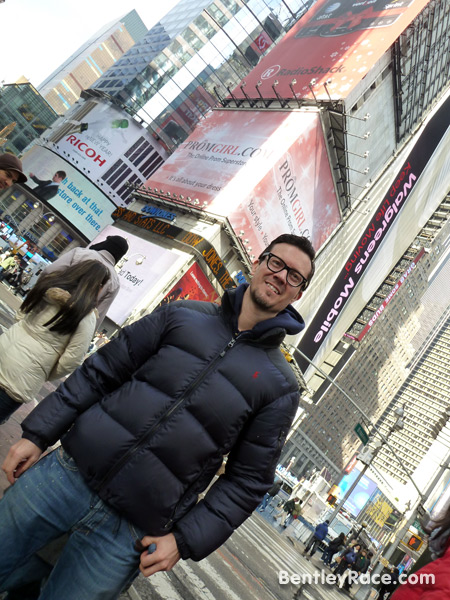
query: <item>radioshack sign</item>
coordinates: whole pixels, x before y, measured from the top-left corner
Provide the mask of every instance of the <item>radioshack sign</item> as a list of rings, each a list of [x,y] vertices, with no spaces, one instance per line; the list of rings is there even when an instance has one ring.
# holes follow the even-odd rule
[[[328,100],[330,94],[333,99],[344,99],[363,78],[430,1],[424,0],[318,0],[315,4],[245,78],[246,87],[237,86],[232,95],[240,98],[276,98],[278,94],[285,98],[315,98]]]

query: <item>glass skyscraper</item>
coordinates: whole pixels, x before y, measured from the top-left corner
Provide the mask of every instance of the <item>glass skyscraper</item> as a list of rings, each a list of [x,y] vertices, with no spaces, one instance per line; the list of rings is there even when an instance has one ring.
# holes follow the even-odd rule
[[[25,147],[31,142],[42,135],[44,131],[54,123],[59,116],[48,103],[29,82],[4,85],[0,90],[0,130],[14,123],[16,124],[14,128],[9,134],[6,142],[0,151],[8,151],[19,156]]]
[[[188,136],[205,113],[241,81],[266,53],[298,20],[314,1],[289,0],[182,0],[150,30],[142,41],[136,44],[106,72],[100,77],[93,87],[116,98],[147,125],[168,149],[172,150]]]

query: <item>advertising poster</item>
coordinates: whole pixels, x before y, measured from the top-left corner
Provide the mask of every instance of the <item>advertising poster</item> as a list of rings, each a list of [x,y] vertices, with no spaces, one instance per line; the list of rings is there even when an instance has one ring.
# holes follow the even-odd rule
[[[395,224],[402,209],[413,194],[415,186],[425,170],[432,164],[434,153],[450,127],[450,97],[448,97],[435,112],[418,135],[417,141],[398,172],[388,185],[382,199],[352,252],[347,258],[344,268],[340,271],[316,314],[306,329],[298,346],[303,353],[312,360],[326,343],[331,332],[343,311],[346,304],[388,235],[390,230]],[[306,370],[310,363],[294,350],[294,355],[301,369]],[[442,177],[447,176],[447,172],[443,172]]]
[[[219,296],[197,263],[194,263],[165,296],[159,306],[180,300],[193,300],[213,302],[218,303]]]
[[[126,205],[131,192],[126,187],[127,182],[142,183],[161,165],[167,156],[166,151],[156,141],[145,128],[140,125],[127,113],[105,103],[98,103],[82,120],[87,129],[80,132],[68,133],[55,144],[54,151],[74,165],[93,182],[101,187],[117,205]]]
[[[270,240],[283,233],[293,233],[309,237],[317,251],[341,220],[319,114],[312,111],[277,112],[213,111],[199,124],[191,136],[184,142],[147,183],[147,187],[191,198],[195,205],[211,213],[227,217],[236,234],[247,240],[250,254],[257,256],[268,244]]]
[[[169,268],[180,258],[178,254],[126,232],[122,232],[113,226],[109,226],[91,243],[95,244],[105,240],[108,235],[121,235],[127,239],[129,249],[123,262],[119,261],[117,269],[120,282],[120,290],[109,309],[106,316],[119,326],[123,324],[138,304],[152,289],[166,273]]]
[[[393,512],[394,509],[388,503],[384,498],[382,493],[378,490],[371,499],[371,506],[368,507],[366,514],[372,518],[378,526],[383,527],[390,516]]]
[[[345,504],[345,508],[353,517],[357,517],[368,501],[377,489],[377,484],[367,476],[363,475],[350,495]],[[336,491],[338,500],[339,501],[344,497],[348,490],[360,474],[360,470],[354,468],[349,474],[342,478]]]
[[[28,187],[52,207],[89,241],[96,237],[105,227],[113,222],[111,215],[115,208],[114,204],[94,185],[83,175],[66,161],[48,149],[35,145],[22,159],[24,171],[29,178],[27,183]],[[65,175],[64,179],[56,183],[52,181],[57,171],[64,171]],[[51,191],[47,190],[50,184]]]
[[[328,89],[333,99],[345,98],[356,85],[361,80],[430,1],[424,0],[319,0],[275,47],[267,54],[245,79],[245,93],[252,98],[259,98],[256,83],[263,98],[276,98],[272,85],[277,81],[276,92],[284,98],[293,98],[292,84],[296,97],[314,99],[309,85],[313,79],[316,98],[328,100],[328,94],[322,83],[329,81]],[[242,91],[239,85],[232,93],[239,98],[245,98]]]

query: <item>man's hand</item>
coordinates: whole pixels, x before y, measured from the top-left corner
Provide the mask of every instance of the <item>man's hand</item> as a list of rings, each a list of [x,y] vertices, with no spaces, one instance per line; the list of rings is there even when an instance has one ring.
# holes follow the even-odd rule
[[[5,473],[10,484],[14,484],[16,479],[21,475],[37,461],[42,454],[42,450],[32,442],[26,439],[22,439],[12,446],[2,466],[2,469]]]
[[[148,577],[159,571],[170,571],[180,558],[175,538],[173,534],[169,534],[162,537],[145,536],[140,543],[147,548],[141,555],[140,564],[140,570],[143,575]],[[147,549],[153,542],[156,546],[156,549],[153,553],[149,554]]]

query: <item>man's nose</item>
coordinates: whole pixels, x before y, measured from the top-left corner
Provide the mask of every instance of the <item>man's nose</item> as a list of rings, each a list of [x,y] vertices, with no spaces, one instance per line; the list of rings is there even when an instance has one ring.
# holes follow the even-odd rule
[[[287,283],[287,276],[288,272],[286,268],[285,268],[273,274],[278,277],[283,283]]]

